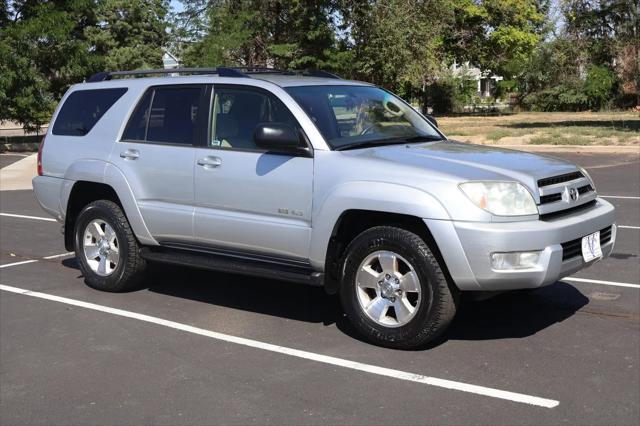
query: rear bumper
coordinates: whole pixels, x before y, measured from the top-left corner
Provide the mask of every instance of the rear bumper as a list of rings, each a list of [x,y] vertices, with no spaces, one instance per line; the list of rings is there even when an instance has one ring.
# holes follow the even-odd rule
[[[601,230],[611,227],[611,239],[602,245],[603,258],[609,256],[613,250],[616,236],[616,228],[614,222],[614,206],[599,198],[594,207],[590,209],[547,221],[538,220],[532,221],[500,223],[486,223],[425,220],[438,245],[452,277],[457,286],[462,290],[496,291],[539,287],[554,283],[559,279],[591,265],[598,260],[586,263],[580,255],[563,260],[563,251],[562,244]],[[513,270],[493,270],[490,259],[491,252],[519,252],[521,251],[540,251],[540,257],[535,266],[527,269]]]
[[[33,189],[37,200],[41,207],[49,214],[58,220],[59,222],[64,223],[64,211],[61,205],[61,195],[63,187],[65,184],[65,179],[48,176],[35,176],[32,181]]]

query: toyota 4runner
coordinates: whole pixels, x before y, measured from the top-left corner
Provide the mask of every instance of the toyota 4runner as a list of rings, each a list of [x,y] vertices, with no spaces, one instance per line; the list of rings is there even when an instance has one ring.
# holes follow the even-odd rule
[[[616,236],[613,205],[597,197],[595,185],[585,169],[557,158],[450,141],[437,128],[434,121],[382,88],[366,83],[343,80],[324,72],[297,72],[262,69],[215,68],[170,70],[172,76],[123,78],[168,73],[162,70],[100,73],[68,90],[54,115],[38,156],[38,175],[32,183],[41,207],[63,224],[65,247],[74,251],[87,285],[105,291],[125,291],[138,283],[149,261],[183,265],[323,286],[329,293],[339,293],[345,312],[359,332],[376,344],[399,348],[414,348],[438,337],[454,317],[460,293],[544,287],[611,254]]]

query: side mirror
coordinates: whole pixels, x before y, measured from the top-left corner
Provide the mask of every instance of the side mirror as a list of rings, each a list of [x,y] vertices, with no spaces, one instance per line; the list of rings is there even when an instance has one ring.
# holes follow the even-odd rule
[[[425,116],[437,129],[438,125],[437,121],[435,117],[431,115],[425,114]]]
[[[254,139],[255,143],[258,147],[266,149],[270,151],[291,153],[297,150],[300,145],[300,139],[298,134],[294,128],[286,123],[276,122],[272,122],[270,123],[261,123],[257,125],[254,134]]]

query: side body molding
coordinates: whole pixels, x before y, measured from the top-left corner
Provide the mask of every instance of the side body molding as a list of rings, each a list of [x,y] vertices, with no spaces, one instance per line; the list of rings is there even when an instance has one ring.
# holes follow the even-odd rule
[[[123,173],[113,164],[98,160],[88,159],[75,161],[67,170],[64,177],[65,182],[62,188],[61,199],[61,206],[63,214],[66,214],[67,207],[70,195],[74,184],[78,181],[85,181],[89,182],[102,183],[110,186],[117,194],[134,233],[141,243],[147,245],[158,245],[157,241],[152,237],[143,219],[134,197],[133,193]]]
[[[427,192],[413,187],[399,184],[370,181],[353,181],[336,186],[321,200],[314,204],[313,227],[310,249],[310,261],[313,268],[323,271],[329,242],[336,223],[344,212],[355,209],[409,215],[422,219],[433,219],[450,220],[450,216],[440,202]],[[370,195],[373,191],[376,195],[374,200]]]

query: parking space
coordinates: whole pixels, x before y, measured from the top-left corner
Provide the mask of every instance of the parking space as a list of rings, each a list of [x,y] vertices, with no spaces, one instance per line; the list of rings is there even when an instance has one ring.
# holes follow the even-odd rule
[[[1,153],[0,156],[0,168],[3,168],[20,160],[24,158],[30,154],[24,153]]]
[[[579,423],[636,424],[640,416],[640,266],[640,163],[637,156],[577,154],[558,154],[584,165],[595,180],[599,194],[628,198],[610,198],[617,208],[618,238],[613,257],[573,276],[583,281],[564,280],[542,289],[508,293],[485,301],[464,303],[449,332],[430,348],[418,351],[398,351],[375,347],[359,340],[341,312],[338,300],[317,288],[232,275],[158,266],[154,267],[139,291],[123,294],[101,293],[85,286],[74,259],[64,248],[58,223],[29,217],[45,217],[30,191],[0,191],[0,284],[43,294],[26,293],[6,287],[0,293],[0,424],[124,424],[298,423],[403,424],[427,423],[450,424],[538,424]]]

